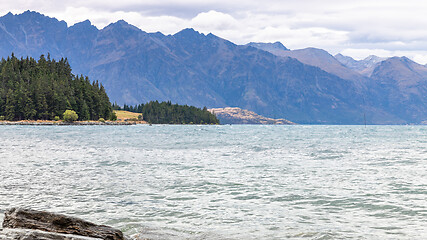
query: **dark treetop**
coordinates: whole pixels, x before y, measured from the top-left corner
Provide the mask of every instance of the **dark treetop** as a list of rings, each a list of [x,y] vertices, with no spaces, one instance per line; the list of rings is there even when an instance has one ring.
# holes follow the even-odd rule
[[[62,59],[59,61],[51,60],[49,54],[46,59],[43,54],[38,61],[32,58],[19,59],[13,55],[0,61],[0,117],[6,120],[52,120],[57,116],[61,117],[65,110],[69,109],[75,111],[78,115],[80,120],[98,120],[99,118],[110,119],[112,116],[112,109],[111,104],[103,86],[96,81],[91,83],[87,77],[73,75],[67,59]]]

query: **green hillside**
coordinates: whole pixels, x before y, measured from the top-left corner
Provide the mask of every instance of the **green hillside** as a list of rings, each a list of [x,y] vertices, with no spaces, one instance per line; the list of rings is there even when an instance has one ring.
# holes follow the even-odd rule
[[[56,61],[42,55],[38,61],[32,58],[18,59],[13,55],[0,61],[0,115],[3,120],[52,120],[57,116],[61,116],[66,109],[74,110],[78,115],[80,120],[98,120],[99,118],[110,119],[113,115],[111,104],[103,86],[96,81],[91,83],[87,77],[81,76],[74,76],[71,72],[71,68],[66,58]]]

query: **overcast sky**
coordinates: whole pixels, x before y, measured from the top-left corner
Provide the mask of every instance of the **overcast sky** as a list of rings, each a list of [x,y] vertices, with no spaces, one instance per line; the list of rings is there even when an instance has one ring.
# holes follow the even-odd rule
[[[415,0],[278,0],[117,0],[63,0],[59,1],[49,0],[0,0],[0,15],[4,15],[9,11],[15,14],[21,13],[26,10],[38,11],[48,16],[67,21],[69,26],[88,19],[96,26],[101,29],[110,23],[122,19],[148,32],[162,32],[166,34],[173,34],[184,28],[191,27],[200,32],[214,34],[238,44],[245,44],[252,41],[257,42],[270,42],[281,41],[287,48],[296,49],[311,47],[322,48],[333,54],[340,53],[360,59],[372,54],[384,57],[393,56],[407,56],[418,62],[423,64],[427,63],[427,1]]]

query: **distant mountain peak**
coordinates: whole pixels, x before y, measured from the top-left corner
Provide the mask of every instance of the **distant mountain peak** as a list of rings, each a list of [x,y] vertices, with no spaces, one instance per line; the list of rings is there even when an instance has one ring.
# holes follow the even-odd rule
[[[197,31],[193,28],[187,28],[183,29],[179,32],[191,32],[200,33]]]
[[[107,27],[110,26],[130,26],[128,25],[133,26],[124,20],[122,19],[120,20],[119,20],[115,22],[108,25]]]
[[[89,20],[85,20],[85,21],[77,23],[70,27],[69,30],[70,32],[75,31],[80,31],[80,34],[86,35],[90,33],[96,34],[99,30],[96,26],[92,25],[92,24]]]
[[[178,37],[194,37],[205,36],[204,34],[197,31],[192,28],[186,28],[174,34],[173,36]]]
[[[423,66],[419,64],[408,58],[404,56],[402,57],[395,56],[381,62],[381,63],[388,64],[392,64],[396,65],[396,64],[400,65],[405,66],[412,69],[414,65]]]
[[[375,59],[380,58],[378,56],[374,55],[370,55],[364,59]]]
[[[49,19],[53,19],[57,21],[59,21],[55,18],[52,18],[38,12],[34,11],[26,10],[28,11],[22,12],[24,13],[14,15],[14,16],[26,18],[32,18]],[[63,21],[61,21],[61,22],[65,22]]]
[[[110,24],[103,29],[103,30],[112,29],[130,29],[138,32],[142,32],[142,30],[135,26],[131,24],[130,24],[124,20],[117,20],[119,21]]]
[[[89,21],[91,20],[87,20],[80,22],[76,23],[72,26],[70,27],[92,27],[90,26],[96,27]]]
[[[289,51],[289,49],[284,46],[281,42],[277,41],[278,42],[271,43],[253,42],[248,43],[247,46],[255,47],[256,48],[273,53],[274,55],[273,51]]]
[[[362,60],[356,60],[351,57],[343,55],[339,53],[339,54],[335,55],[334,57],[345,66],[365,76],[369,76],[373,73],[372,72],[377,65],[383,61],[387,59],[388,58],[377,57],[379,56],[374,55],[370,55],[364,59]]]
[[[272,45],[278,48],[280,48],[284,50],[290,50],[284,46],[281,42],[277,41],[272,44]]]
[[[217,36],[211,33],[210,33],[205,36],[209,37],[213,38],[211,37],[217,38]]]
[[[402,60],[406,62],[416,63],[414,61],[405,56],[404,56],[400,58],[402,59]]]
[[[82,22],[81,23],[81,24],[88,25],[92,25],[92,24],[88,18],[87,20],[86,20]]]
[[[349,56],[344,55],[340,53],[339,53],[334,56],[339,62],[341,62],[343,65],[348,66],[346,65],[357,63],[358,61]]]
[[[40,15],[44,16],[44,15],[38,12],[29,10],[24,11],[22,14],[19,15]]]
[[[295,50],[293,51],[298,52],[306,52],[312,55],[324,55],[330,57],[328,56],[333,56],[330,54],[325,50],[313,47],[309,47],[307,48]]]
[[[361,61],[376,63],[386,60],[386,58],[379,57],[375,55],[370,55],[363,60]]]
[[[152,36],[155,37],[160,38],[164,38],[165,36],[162,32],[159,31],[151,33]]]
[[[62,27],[67,27],[67,23],[63,20],[59,21],[58,19],[47,16],[38,12],[28,10],[24,12],[19,14],[13,14],[10,12],[5,15],[2,17],[0,17],[0,20],[3,20],[3,22],[7,22],[11,25],[16,25],[15,22],[26,22],[39,23],[43,25],[48,25],[52,23],[62,25]]]
[[[119,20],[115,23],[118,24],[128,25],[129,23],[122,19]]]

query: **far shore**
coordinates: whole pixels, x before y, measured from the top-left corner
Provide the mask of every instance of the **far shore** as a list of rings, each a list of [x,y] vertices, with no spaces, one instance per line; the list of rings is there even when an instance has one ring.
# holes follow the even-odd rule
[[[24,120],[20,121],[0,121],[0,125],[44,125],[48,126],[57,125],[61,126],[78,125],[129,125],[144,124],[148,124],[147,122],[143,121],[107,121],[103,122],[99,121],[79,121],[69,122],[63,121],[41,120]]]

